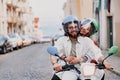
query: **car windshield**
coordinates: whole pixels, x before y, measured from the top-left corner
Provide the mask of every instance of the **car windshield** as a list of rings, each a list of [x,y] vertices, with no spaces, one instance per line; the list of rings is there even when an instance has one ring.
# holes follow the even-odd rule
[[[4,37],[2,36],[0,36],[0,41],[4,41]]]
[[[14,38],[17,37],[13,34],[9,35],[10,38]]]
[[[43,38],[50,38],[50,36],[43,36]]]

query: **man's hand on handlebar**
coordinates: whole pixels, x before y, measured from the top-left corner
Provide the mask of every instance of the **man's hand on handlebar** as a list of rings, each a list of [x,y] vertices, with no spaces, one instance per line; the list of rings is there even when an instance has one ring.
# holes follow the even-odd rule
[[[112,69],[111,65],[106,61],[103,62],[104,59],[102,55],[101,57],[99,57],[98,61],[104,64],[106,70],[107,69],[109,70]]]
[[[61,71],[62,70],[62,66],[58,63],[55,63],[53,66],[54,70],[57,71]]]

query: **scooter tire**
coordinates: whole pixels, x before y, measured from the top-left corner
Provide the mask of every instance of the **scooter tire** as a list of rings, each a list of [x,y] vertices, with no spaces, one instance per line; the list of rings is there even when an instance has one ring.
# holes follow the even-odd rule
[[[104,80],[105,76],[105,74],[104,74],[101,80]]]
[[[55,74],[54,74],[51,80],[62,80]]]

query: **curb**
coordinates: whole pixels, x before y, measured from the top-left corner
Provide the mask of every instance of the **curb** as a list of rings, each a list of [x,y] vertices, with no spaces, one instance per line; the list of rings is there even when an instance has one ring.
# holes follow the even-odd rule
[[[120,77],[120,73],[114,70],[107,70],[115,74]]]

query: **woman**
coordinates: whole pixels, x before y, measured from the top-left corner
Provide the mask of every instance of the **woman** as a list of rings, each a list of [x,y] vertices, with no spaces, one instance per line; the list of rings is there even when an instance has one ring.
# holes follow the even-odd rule
[[[99,29],[99,25],[97,21],[94,19],[90,18],[86,18],[81,22],[80,35],[83,36],[90,37],[98,47],[98,42],[93,40],[91,37],[93,34],[97,33]]]

